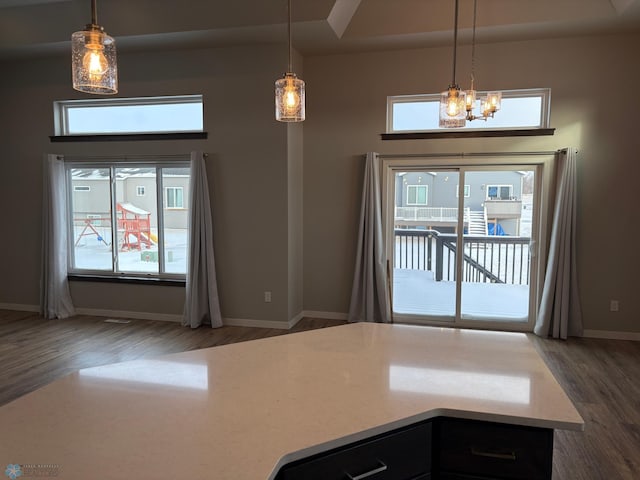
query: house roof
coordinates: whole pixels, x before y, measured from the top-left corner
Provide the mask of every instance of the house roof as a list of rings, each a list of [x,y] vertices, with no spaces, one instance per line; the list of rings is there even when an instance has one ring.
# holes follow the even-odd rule
[[[192,47],[284,42],[286,38],[286,0],[237,0],[222,2],[199,0],[103,0],[98,3],[98,22],[115,38],[121,51],[165,47]],[[304,54],[430,46],[452,44],[453,0],[292,0],[294,47]],[[611,32],[640,30],[640,0],[478,0],[478,43]],[[68,51],[71,32],[83,29],[90,19],[90,0],[0,0],[0,59]],[[474,0],[460,0],[460,42],[469,42]]]

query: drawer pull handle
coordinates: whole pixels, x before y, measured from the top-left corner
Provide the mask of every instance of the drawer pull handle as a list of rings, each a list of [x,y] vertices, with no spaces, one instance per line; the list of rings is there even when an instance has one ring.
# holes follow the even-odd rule
[[[367,478],[387,470],[388,466],[378,459],[379,467],[365,473],[355,476],[353,476],[347,472],[345,472],[350,480],[363,480]]]
[[[471,454],[475,456],[494,458],[498,459],[514,461],[516,460],[516,456],[515,452],[502,453],[496,452],[487,451],[479,450],[472,446],[471,450]]]

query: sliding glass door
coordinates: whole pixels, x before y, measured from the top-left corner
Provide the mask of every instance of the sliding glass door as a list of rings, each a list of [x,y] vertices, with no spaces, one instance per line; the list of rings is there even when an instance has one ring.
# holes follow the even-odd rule
[[[536,259],[539,180],[537,176],[541,168],[535,164],[460,165],[395,165],[389,161],[387,176],[387,238],[390,242],[389,255],[392,265],[393,313],[396,322],[439,324],[445,323],[463,326],[489,326],[513,330],[527,330],[535,313],[537,266]]]

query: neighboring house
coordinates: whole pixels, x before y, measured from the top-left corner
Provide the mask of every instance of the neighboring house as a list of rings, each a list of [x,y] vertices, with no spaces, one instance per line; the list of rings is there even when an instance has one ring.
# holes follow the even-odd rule
[[[510,235],[519,235],[522,204],[523,182],[526,172],[512,171],[495,171],[479,172],[475,171],[465,174],[464,197],[464,206],[469,219],[465,219],[465,228],[474,234],[485,234],[489,231],[501,231]],[[457,218],[458,196],[459,186],[457,172],[405,172],[396,174],[396,226],[408,226],[434,228],[444,232],[452,230]]]
[[[100,222],[99,218],[109,218],[111,209],[110,204],[109,172],[104,169],[97,169],[89,173],[83,169],[73,172],[71,184],[74,219],[96,218],[95,222]],[[156,197],[155,193],[156,185],[155,171],[150,172],[145,169],[133,169],[133,172],[118,172],[116,180],[116,202],[130,204],[150,213],[151,229],[157,229],[158,222]],[[188,220],[187,209],[187,204],[189,196],[189,175],[166,173],[163,177],[163,193],[164,226],[171,229],[186,229]]]

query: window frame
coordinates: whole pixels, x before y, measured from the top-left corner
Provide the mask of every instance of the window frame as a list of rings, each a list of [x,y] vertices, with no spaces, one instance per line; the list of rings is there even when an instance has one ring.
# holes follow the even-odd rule
[[[460,128],[439,128],[404,130],[395,130],[393,127],[394,120],[393,115],[393,106],[397,104],[406,103],[418,103],[422,102],[429,103],[435,102],[439,103],[441,94],[419,94],[388,96],[387,99],[386,122],[386,135],[399,134],[405,134],[422,132],[427,133],[438,133],[455,131],[458,132],[485,132],[508,131],[528,131],[545,130],[550,127],[551,88],[536,88],[534,89],[524,89],[502,90],[502,99],[541,97],[541,102],[540,121],[537,127],[528,127],[517,126],[509,127],[481,128],[475,128],[472,126],[467,126]],[[488,93],[479,91],[477,93],[478,97]]]
[[[202,93],[193,95],[181,95],[173,96],[109,98],[70,100],[58,100],[53,102],[54,116],[54,127],[55,137],[78,137],[144,135],[190,134],[204,132],[204,101]],[[199,103],[202,108],[202,128],[194,130],[178,130],[174,129],[158,130],[144,130],[109,132],[88,132],[70,133],[69,116],[69,110],[76,108],[89,108],[115,106],[138,106],[142,107],[160,105],[190,104]]]
[[[166,209],[171,210],[180,210],[185,209],[184,204],[184,188],[180,186],[164,186],[164,205]],[[180,194],[181,206],[169,206],[169,198],[168,191],[173,190],[181,192]],[[174,202],[176,197],[174,193]]]
[[[146,189],[144,185],[136,185],[136,195],[137,197],[141,197],[146,196]]]
[[[464,188],[464,198],[470,198],[470,184],[465,184],[463,188]],[[456,198],[459,198],[459,184],[457,184],[456,187]]]
[[[428,185],[424,184],[407,184],[406,187],[407,196],[406,201],[406,206],[429,206],[428,197]],[[416,188],[416,201],[418,198],[418,187],[421,187],[425,189],[425,203],[409,203],[409,192],[411,188]]]
[[[132,281],[139,280],[162,281],[186,281],[186,273],[175,273],[167,272],[165,266],[165,221],[163,212],[164,208],[164,199],[159,192],[164,192],[163,183],[163,170],[169,168],[188,168],[191,177],[189,154],[184,157],[167,161],[163,160],[151,161],[145,160],[120,162],[117,157],[96,161],[65,161],[65,180],[67,187],[67,210],[68,276],[72,278],[85,278],[104,279],[108,281]],[[156,204],[158,208],[157,218],[158,272],[119,271],[118,262],[117,238],[116,183],[116,169],[123,168],[155,168],[156,172],[155,182],[156,186]],[[110,226],[112,233],[110,240],[112,246],[111,253],[111,270],[79,268],[75,267],[75,243],[73,196],[72,184],[73,180],[72,170],[77,169],[88,169],[109,169],[109,184]],[[187,204],[182,210],[189,209]],[[183,205],[185,200],[183,191]]]
[[[515,197],[514,196],[513,194],[514,190],[514,185],[512,184],[486,184],[485,187],[485,200],[504,200],[506,199],[500,198],[491,198],[489,195],[489,191],[490,187],[497,187],[499,191],[502,187],[509,187],[509,193],[510,191],[509,198],[506,200],[510,200]]]

